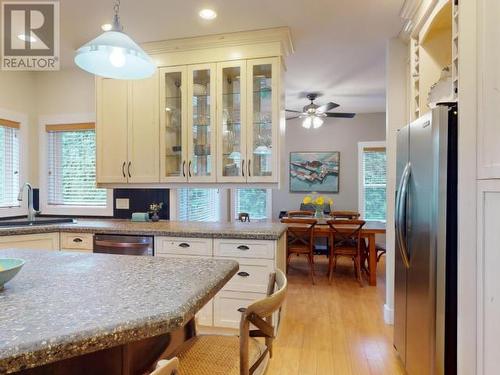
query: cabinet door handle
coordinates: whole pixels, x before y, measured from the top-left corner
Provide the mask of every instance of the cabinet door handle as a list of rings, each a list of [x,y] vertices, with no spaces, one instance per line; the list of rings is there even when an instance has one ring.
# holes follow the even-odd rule
[[[130,170],[131,166],[131,161],[129,161],[127,171],[128,169],[128,177],[131,178],[131,174]]]
[[[246,245],[239,245],[237,248],[237,249],[245,251],[251,249]]]
[[[188,171],[189,177],[192,177],[191,172],[191,168],[192,162],[190,159],[188,167]]]
[[[80,238],[77,237],[73,239],[73,242],[78,243],[80,243],[84,241]]]
[[[251,159],[249,159],[247,165],[248,163],[248,177],[251,177]]]
[[[245,176],[244,171],[245,161],[243,158],[242,162],[241,171],[242,169],[242,174],[243,178]]]
[[[184,248],[188,248],[191,246],[187,243],[183,242],[184,243],[181,243],[177,246]]]
[[[186,177],[185,168],[186,161],[184,160],[182,165],[182,169],[183,177]]]
[[[237,309],[238,312],[243,313],[247,310],[245,309],[247,308],[241,307]]]
[[[250,274],[244,271],[240,271],[242,272],[238,272],[237,274],[242,277],[246,277],[250,276]]]
[[[126,178],[125,169],[126,162],[123,162],[122,169],[122,173],[124,178]]]

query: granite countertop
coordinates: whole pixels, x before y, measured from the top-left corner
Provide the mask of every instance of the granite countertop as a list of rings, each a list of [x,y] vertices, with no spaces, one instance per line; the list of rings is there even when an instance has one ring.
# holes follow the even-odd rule
[[[131,222],[130,220],[108,219],[77,219],[77,223],[54,224],[48,225],[9,227],[0,227],[0,236],[5,235],[13,235],[54,232],[62,232],[130,234],[182,237],[224,238],[245,239],[272,240],[279,239],[286,230],[286,225],[279,223],[217,223],[195,222],[165,221],[155,222]]]
[[[0,250],[0,257],[13,257],[25,259],[26,263],[17,276],[5,285],[4,290],[0,291],[0,373],[8,373],[123,344],[132,341],[167,333],[185,325],[203,305],[211,299],[236,272],[238,268],[237,262],[230,260],[141,257],[101,254],[86,254],[32,250]]]

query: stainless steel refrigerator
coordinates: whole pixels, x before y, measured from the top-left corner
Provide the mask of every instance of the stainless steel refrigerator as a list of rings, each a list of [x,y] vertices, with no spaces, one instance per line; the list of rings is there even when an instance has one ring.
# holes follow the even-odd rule
[[[394,344],[409,375],[456,374],[457,273],[457,104],[443,104],[398,131],[397,142],[397,182],[395,219],[396,241]]]

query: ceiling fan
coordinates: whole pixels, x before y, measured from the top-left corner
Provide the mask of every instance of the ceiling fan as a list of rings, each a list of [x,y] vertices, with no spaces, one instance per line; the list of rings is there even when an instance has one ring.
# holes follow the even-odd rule
[[[290,110],[286,109],[286,112],[294,113],[298,114],[288,118],[286,120],[298,118],[303,118],[302,126],[307,129],[312,128],[318,128],[322,126],[324,122],[324,118],[328,117],[345,118],[353,118],[356,113],[352,113],[326,112],[338,107],[339,107],[339,104],[333,102],[329,102],[323,105],[319,106],[314,104],[314,100],[319,96],[318,93],[307,93],[306,98],[312,102],[302,108],[304,109],[301,111]]]

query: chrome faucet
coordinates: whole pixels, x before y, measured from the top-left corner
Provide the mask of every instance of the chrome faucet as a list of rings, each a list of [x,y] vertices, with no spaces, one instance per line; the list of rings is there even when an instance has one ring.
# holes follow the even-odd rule
[[[28,189],[28,217],[27,217],[29,221],[34,221],[35,217],[38,212],[34,210],[33,203],[33,189],[30,183],[24,183],[19,192],[18,197],[18,201],[22,201],[23,199],[23,193],[26,186]]]

